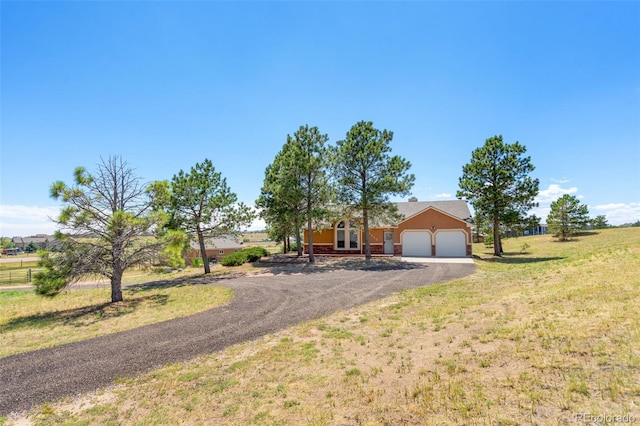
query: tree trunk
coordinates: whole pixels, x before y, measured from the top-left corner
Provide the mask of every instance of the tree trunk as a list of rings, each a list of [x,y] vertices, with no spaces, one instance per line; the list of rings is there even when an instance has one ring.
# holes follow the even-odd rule
[[[308,238],[308,257],[309,255],[308,261],[309,263],[313,263],[315,262],[313,249],[313,238],[312,221],[310,217],[308,220],[307,228]]]
[[[114,303],[123,301],[122,288],[122,278],[123,272],[118,264],[118,268],[114,267],[113,273],[111,277],[111,302]]]
[[[302,241],[300,229],[302,224],[298,223],[298,219],[296,219],[296,238],[297,252],[297,256],[300,257],[302,256]]]
[[[199,226],[196,230],[198,240],[200,248],[201,257],[203,261],[204,269],[204,273],[209,275],[210,271],[210,267],[205,245],[204,236]]]
[[[494,248],[494,256],[502,257],[502,250],[500,238],[499,227],[499,218],[495,215],[493,222],[493,226]]]
[[[111,282],[111,301],[114,303],[123,301],[122,288],[122,278],[124,270],[122,266],[121,256],[122,254],[122,245],[117,238],[112,247],[112,261],[111,259],[112,272],[110,280]]]
[[[302,256],[302,239],[300,233],[300,232],[298,229],[296,236],[297,254],[298,258]]]
[[[368,211],[367,209],[363,209],[363,219],[365,246],[365,261],[368,262],[371,260],[372,256],[371,257],[370,237],[369,232],[368,215]]]
[[[315,261],[313,249],[313,240],[312,217],[312,203],[311,201],[312,197],[310,189],[311,185],[309,185],[307,195],[307,208],[306,212],[307,216],[307,222],[308,244],[309,248],[308,249],[308,253],[309,257],[308,262],[313,264]],[[311,180],[311,176],[309,176],[308,179],[309,183]]]

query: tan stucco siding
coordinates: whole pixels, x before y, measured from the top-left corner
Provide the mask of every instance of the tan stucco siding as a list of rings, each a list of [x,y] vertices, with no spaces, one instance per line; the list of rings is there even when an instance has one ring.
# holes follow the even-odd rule
[[[432,234],[432,255],[436,256],[435,235],[440,230],[458,230],[464,232],[466,243],[466,255],[470,257],[472,253],[471,234],[471,230],[467,223],[436,210],[429,209],[417,215],[406,220],[398,225],[397,233],[393,235],[396,242],[400,242],[402,232],[408,230],[425,230]]]
[[[313,233],[313,244],[334,244],[335,230],[333,229],[325,229]],[[381,228],[374,228],[370,230],[370,243],[378,243],[382,244],[384,240],[384,233],[385,229]],[[306,230],[304,232],[304,243],[308,245],[308,234]],[[364,235],[362,235],[362,241],[364,241]],[[390,228],[386,230],[391,230]]]
[[[471,230],[469,226],[466,222],[456,218],[436,209],[430,208],[398,224],[398,227],[376,228],[371,228],[369,231],[371,246],[384,246],[384,232],[393,232],[394,239],[394,252],[402,253],[402,234],[406,231],[426,231],[431,234],[433,256],[435,253],[435,236],[439,231],[450,230],[457,230],[462,231],[465,235],[467,256],[471,256]],[[313,233],[313,239],[314,245],[324,245],[323,250],[331,250],[331,246],[335,244],[334,240],[335,236],[335,229],[324,229]],[[305,229],[304,238],[304,243],[308,246],[307,233]],[[362,233],[360,243],[364,246],[364,236]],[[343,252],[343,250],[337,250],[334,246],[333,249],[337,252]]]
[[[405,229],[422,229],[429,230],[433,229],[432,226],[436,229],[466,229],[466,223],[433,209],[429,209],[400,223],[398,227],[401,231]]]
[[[370,238],[370,243],[373,244],[383,244],[384,240],[384,229],[382,228],[374,228],[369,230]]]
[[[333,244],[334,238],[334,229],[321,229],[323,230],[313,231],[313,240],[314,246],[317,242],[317,244]],[[305,228],[303,237],[304,239],[304,243],[308,245],[308,233]]]

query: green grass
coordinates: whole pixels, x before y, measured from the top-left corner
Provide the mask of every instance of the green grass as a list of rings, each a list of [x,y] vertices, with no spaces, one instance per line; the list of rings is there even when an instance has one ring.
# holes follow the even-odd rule
[[[38,267],[37,262],[31,261],[24,261],[19,259],[13,259],[12,255],[12,262],[4,262],[0,263],[0,286],[21,286],[29,283],[29,276],[33,274],[42,269]]]
[[[221,287],[188,285],[168,282],[168,284],[130,287],[123,288],[124,302],[110,303],[110,288],[67,291],[53,298],[48,298],[36,295],[34,291],[14,291],[0,292],[0,357],[86,339],[192,314],[227,303],[232,297],[232,291]]]
[[[317,320],[189,362],[166,366],[134,380],[123,381],[115,387],[71,401],[46,404],[31,411],[30,421],[43,424],[250,424],[367,425],[410,424],[469,425],[574,424],[578,413],[631,416],[640,422],[640,276],[640,228],[606,230],[560,244],[547,235],[505,240],[505,257],[495,258],[482,246],[474,247],[478,272],[464,279],[412,290]],[[530,246],[524,254],[519,253],[524,241]]]

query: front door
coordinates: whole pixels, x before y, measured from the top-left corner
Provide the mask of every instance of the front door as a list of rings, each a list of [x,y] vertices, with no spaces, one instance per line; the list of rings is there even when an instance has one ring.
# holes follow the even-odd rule
[[[384,254],[394,254],[394,249],[393,232],[384,232]]]

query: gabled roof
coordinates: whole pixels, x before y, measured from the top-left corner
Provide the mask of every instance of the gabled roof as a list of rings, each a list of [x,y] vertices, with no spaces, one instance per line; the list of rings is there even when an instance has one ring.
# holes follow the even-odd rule
[[[435,209],[445,214],[465,222],[472,224],[473,220],[467,202],[463,200],[444,200],[440,201],[416,201],[398,202],[392,203],[397,207],[399,215],[404,218],[398,221],[394,221],[389,218],[370,219],[370,227],[374,228],[387,227],[396,227],[400,223],[430,208]],[[351,217],[360,220],[361,212],[355,211]],[[321,224],[327,227],[332,227],[335,223],[329,224]],[[334,206],[337,213],[339,208]]]
[[[447,200],[445,201],[425,201],[421,202],[417,201],[401,202],[392,203],[398,208],[398,213],[405,218],[397,222],[390,222],[389,220],[371,221],[371,227],[396,227],[400,223],[428,209],[432,208],[452,217],[468,223],[472,223],[472,217],[468,206],[466,202],[462,200]]]
[[[429,201],[401,202],[395,203],[398,208],[399,213],[405,217],[405,220],[429,208],[434,208],[458,219],[471,223],[472,217],[467,202],[460,200],[446,200],[444,201]]]
[[[55,236],[51,235],[42,234],[38,234],[38,235],[26,237],[13,237],[12,240],[15,243],[23,243],[27,244],[31,242],[38,243],[42,243],[51,242],[55,241]]]
[[[222,236],[223,237],[209,238],[205,238],[205,249],[239,249],[243,248],[243,245],[239,244],[234,238],[230,237]],[[200,249],[198,241],[191,241],[189,246],[193,249],[198,250]]]

